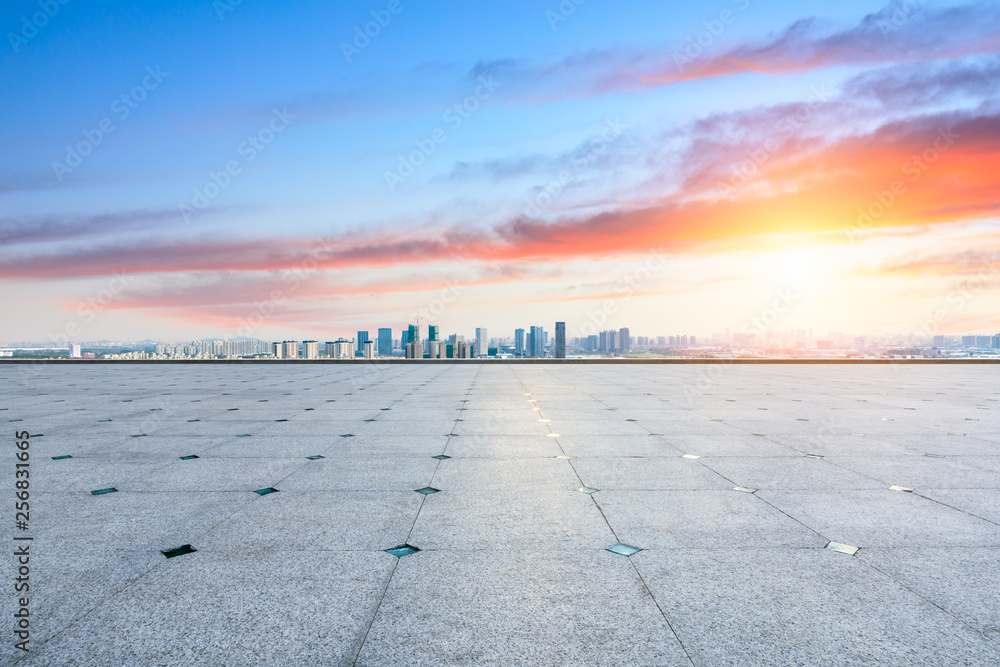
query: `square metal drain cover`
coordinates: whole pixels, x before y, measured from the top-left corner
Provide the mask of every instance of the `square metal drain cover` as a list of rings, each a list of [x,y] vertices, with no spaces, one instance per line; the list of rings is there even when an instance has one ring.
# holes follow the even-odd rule
[[[257,490],[253,492],[262,496],[278,492],[280,490],[270,487]]]
[[[195,455],[185,455],[187,456],[183,456],[179,457],[181,461],[182,460],[191,460],[200,458],[199,456]]]
[[[857,553],[859,549],[858,547],[832,541],[827,544],[825,548],[832,551],[849,555],[853,555]]]
[[[735,486],[732,490],[736,491],[753,494],[757,492],[758,489],[750,487],[742,486]]]
[[[621,543],[618,543],[606,549],[606,550],[616,554],[628,557],[643,550],[637,547]]]
[[[317,460],[325,458],[321,455],[313,455],[315,456],[311,456],[305,457],[309,460]]]
[[[103,495],[117,492],[117,489],[113,487],[108,488],[93,490],[90,492],[94,495]]]
[[[425,495],[433,494],[439,492],[440,490],[432,487],[425,487],[418,489],[416,489],[415,492]]]
[[[53,460],[61,460],[73,458],[72,457],[71,455],[59,455],[61,456],[55,456],[50,458]]]
[[[196,552],[197,550],[193,548],[191,544],[186,544],[179,547],[161,552],[167,559]]]
[[[433,459],[440,460],[446,460],[452,458],[449,456],[445,455],[441,454],[443,455],[437,455],[432,457]]]
[[[420,549],[411,545],[405,544],[385,550],[388,553],[399,558],[400,558],[419,552]]]

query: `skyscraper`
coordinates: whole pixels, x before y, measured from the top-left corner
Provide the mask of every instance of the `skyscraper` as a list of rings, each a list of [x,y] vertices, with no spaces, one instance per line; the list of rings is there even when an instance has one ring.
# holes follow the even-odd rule
[[[565,322],[556,322],[555,327],[555,345],[554,358],[566,358],[566,341]]]
[[[296,359],[299,355],[299,345],[297,341],[283,341],[283,353],[282,357],[286,359]]]
[[[525,352],[525,331],[522,327],[515,330],[515,351],[516,355],[520,356],[524,356]]]
[[[530,330],[530,356],[537,358],[541,358],[544,357],[544,339],[543,328],[539,326],[532,326]]]
[[[378,328],[378,335],[377,354],[381,357],[390,357],[392,354],[392,332],[391,328]]]
[[[363,356],[364,350],[364,345],[369,339],[369,331],[358,331],[357,334],[355,356]]]
[[[319,345],[318,341],[304,341],[303,346],[303,357],[306,359],[319,359]]]
[[[362,352],[365,359],[375,359],[375,347],[374,342],[370,340],[366,340],[364,344]]]
[[[414,324],[409,324],[407,331],[407,343],[414,342],[421,343],[421,339],[419,330],[419,326]]]
[[[487,328],[476,328],[476,355],[481,358],[488,357],[489,353],[488,348],[489,340],[487,332]]]
[[[621,328],[619,331],[619,348],[621,352],[626,353],[631,350],[631,341],[629,328]]]

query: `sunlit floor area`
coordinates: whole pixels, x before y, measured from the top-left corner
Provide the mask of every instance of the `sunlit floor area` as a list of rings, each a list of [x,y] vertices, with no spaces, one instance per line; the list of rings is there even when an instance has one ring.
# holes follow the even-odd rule
[[[983,365],[569,365],[420,363],[416,364],[168,364],[0,366],[0,422],[8,425],[2,492],[6,549],[30,535],[30,653],[17,650],[7,630],[0,662],[33,665],[635,664],[640,665],[996,665],[1000,654],[1000,368]],[[14,528],[15,432],[30,433],[30,526]],[[6,582],[2,611],[10,629],[17,596]],[[17,575],[14,557],[0,565],[8,583]]]

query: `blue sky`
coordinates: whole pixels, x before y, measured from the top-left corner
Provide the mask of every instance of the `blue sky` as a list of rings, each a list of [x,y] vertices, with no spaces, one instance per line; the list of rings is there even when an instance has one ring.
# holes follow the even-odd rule
[[[763,275],[754,266],[823,266],[816,297],[785,325],[911,331],[935,306],[907,297],[903,308],[893,300],[931,284],[943,294],[969,276],[953,268],[989,266],[989,258],[928,260],[930,250],[964,253],[970,235],[991,239],[979,249],[995,253],[988,184],[973,176],[994,159],[996,39],[989,30],[997,3],[790,3],[743,0],[686,6],[657,2],[510,3],[356,2],[347,7],[315,2],[139,2],[106,10],[78,1],[6,2],[0,12],[0,75],[6,99],[0,131],[0,263],[7,263],[8,302],[29,303],[30,319],[6,325],[5,338],[52,338],[119,271],[132,279],[79,333],[80,339],[231,335],[275,288],[285,290],[266,321],[251,333],[264,337],[331,335],[380,326],[400,328],[444,287],[457,282],[468,287],[438,324],[463,333],[485,323],[499,334],[541,318],[581,321],[604,301],[600,284],[614,285],[658,248],[671,259],[608,323],[650,335],[738,328],[787,280],[806,281],[801,269]],[[800,201],[779,201],[846,170],[853,156],[865,164],[863,137],[897,132],[880,153],[933,138],[927,119],[943,124],[970,123],[977,133],[916,185],[921,190],[853,239],[849,260],[834,241],[857,217],[836,219],[824,209],[830,192]],[[741,192],[733,210],[722,208],[717,187],[699,187],[697,173],[721,183],[770,133],[780,144],[751,192]],[[318,239],[335,248],[292,294],[288,277],[316,248]],[[865,208],[877,188],[850,179],[829,184],[828,190]],[[995,292],[985,291],[980,313],[955,315],[956,328],[988,328],[1000,324],[987,315]],[[343,53],[374,15],[386,22],[362,49]],[[807,121],[787,132],[772,120],[808,104]],[[938,211],[968,195],[975,189],[975,210],[942,217]],[[859,307],[837,291],[849,283],[874,296]],[[67,147],[93,144],[77,166],[69,167]],[[835,160],[838,168],[803,174],[801,166]],[[685,67],[676,58],[701,38],[702,44]],[[939,84],[924,91],[920,76],[940,71]],[[399,165],[419,151],[412,175]],[[896,270],[921,260],[920,275]],[[878,244],[905,229],[904,243]]]

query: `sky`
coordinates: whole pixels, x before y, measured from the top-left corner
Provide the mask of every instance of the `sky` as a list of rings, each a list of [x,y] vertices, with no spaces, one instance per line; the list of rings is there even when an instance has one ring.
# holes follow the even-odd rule
[[[327,339],[425,320],[447,333],[511,336],[515,328],[565,321],[570,337],[623,326],[640,336],[803,329],[874,334],[997,333],[1000,325],[1000,3],[721,0],[705,3],[581,0],[473,3],[391,0],[346,3],[212,0],[102,4],[73,0],[9,0],[0,6],[0,282],[0,340],[73,341],[207,338]]]

